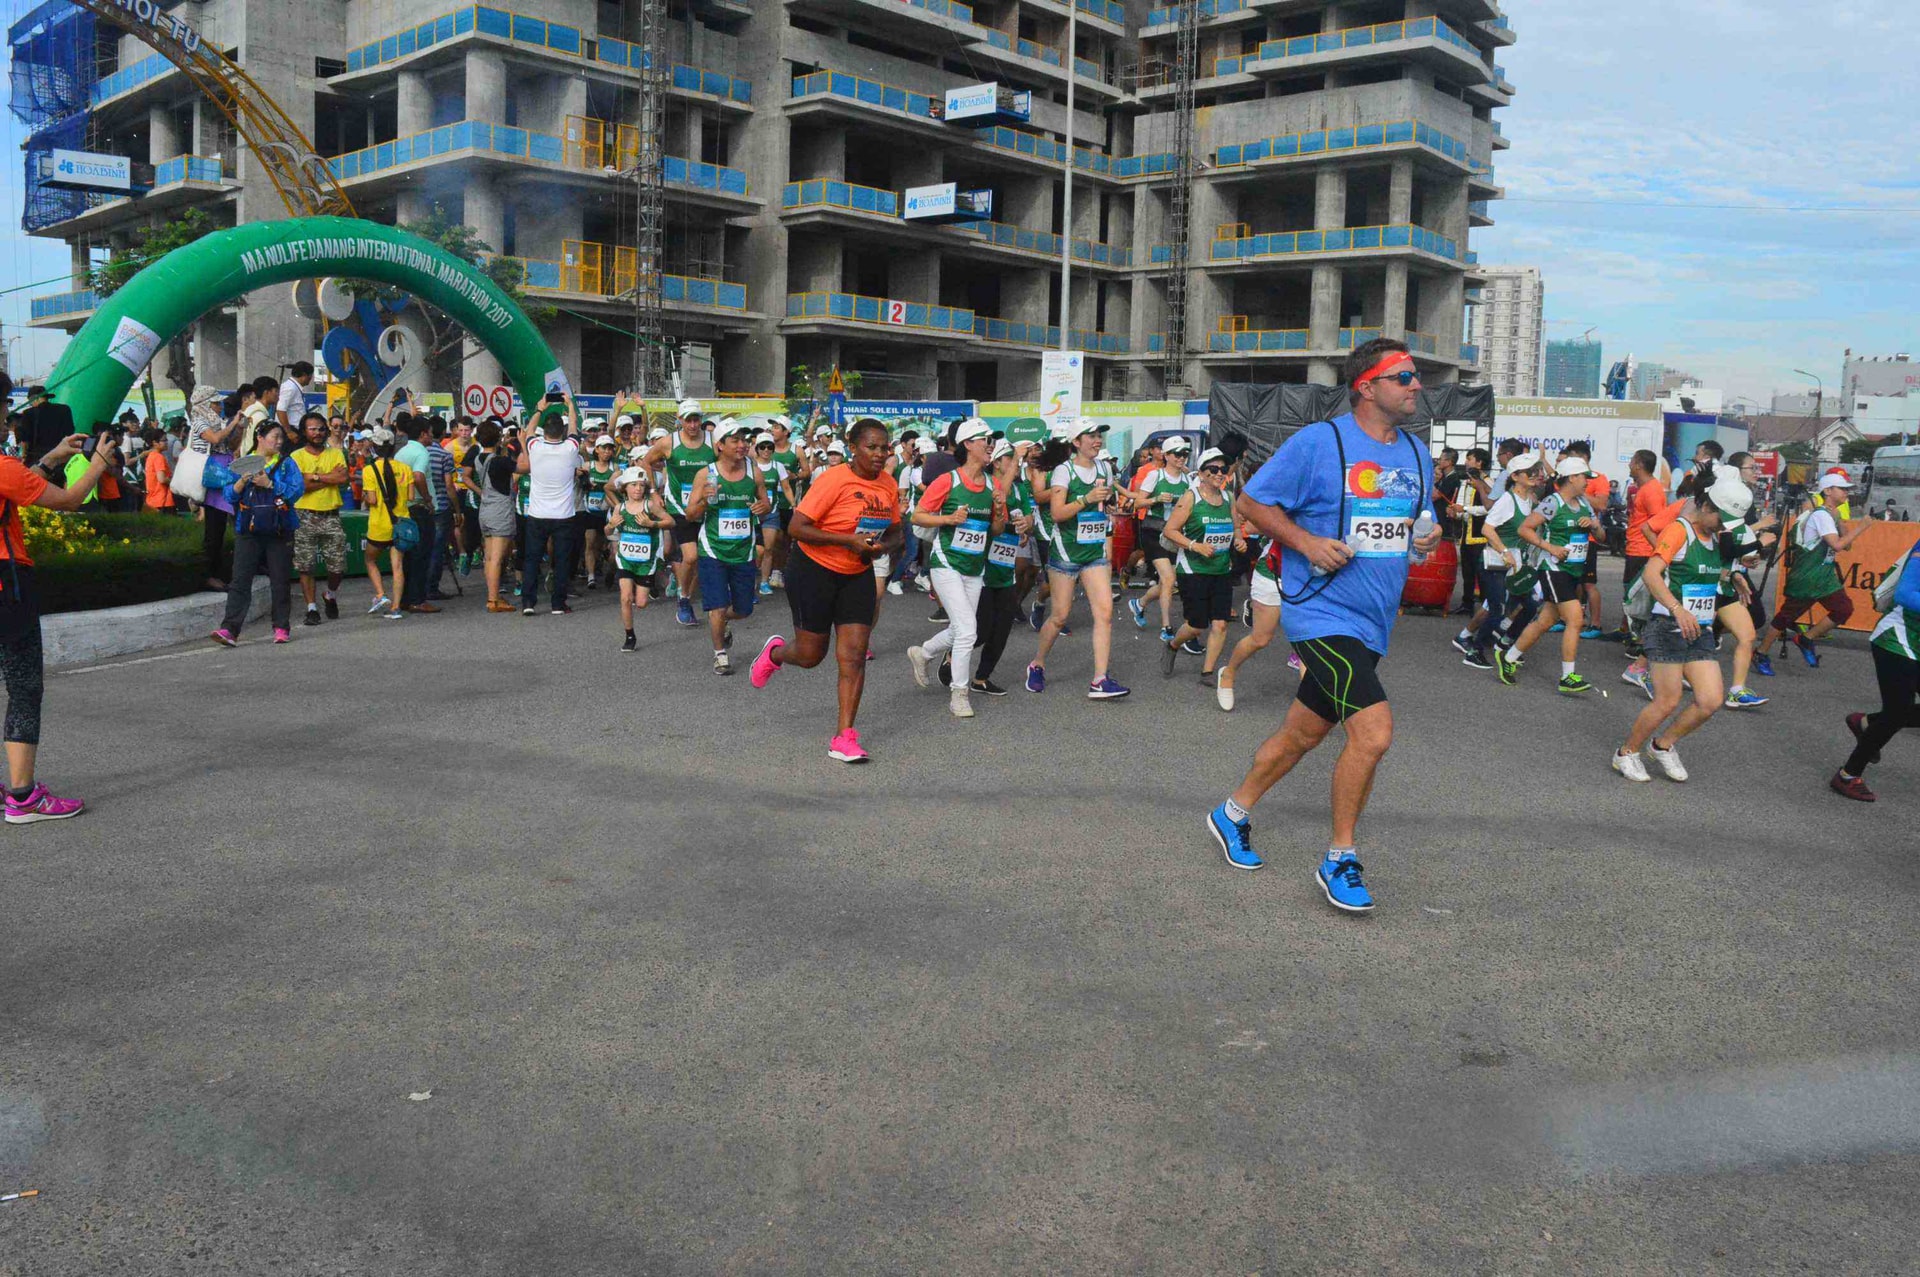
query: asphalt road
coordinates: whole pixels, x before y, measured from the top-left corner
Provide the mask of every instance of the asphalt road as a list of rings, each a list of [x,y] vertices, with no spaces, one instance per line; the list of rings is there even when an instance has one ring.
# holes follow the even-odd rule
[[[1569,703],[1549,690],[1547,650],[1515,690],[1460,666],[1437,619],[1405,618],[1384,671],[1399,728],[1361,833],[1377,914],[1337,916],[1309,878],[1324,843],[1330,754],[1309,759],[1255,814],[1263,872],[1227,870],[1200,824],[1292,695],[1278,646],[1242,673],[1239,711],[1220,715],[1188,664],[1168,683],[1130,624],[1116,645],[1128,702],[1086,703],[1086,620],[1056,654],[1054,691],[986,702],[970,723],[909,682],[903,647],[928,633],[923,599],[889,600],[862,722],[873,766],[830,763],[831,674],[789,671],[755,694],[744,658],[786,613],[783,601],[741,627],[741,675],[712,677],[704,636],[652,611],[630,657],[604,595],[567,618],[482,615],[472,594],[443,616],[386,624],[354,615],[274,648],[261,641],[51,677],[42,775],[93,806],[77,821],[0,831],[0,1192],[37,1186],[38,1199],[0,1204],[0,1274],[1267,1273],[1911,1273],[1920,1239],[1920,1033],[1915,1021],[1920,751],[1899,739],[1873,774],[1879,805],[1846,804],[1823,787],[1845,748],[1844,711],[1872,706],[1872,674],[1859,644],[1767,682],[1772,706],[1718,717],[1684,749],[1694,781],[1629,786],[1605,762],[1639,703],[1609,646],[1586,644],[1588,669],[1613,696]],[[1008,683],[1033,647],[1024,631],[1009,648]]]

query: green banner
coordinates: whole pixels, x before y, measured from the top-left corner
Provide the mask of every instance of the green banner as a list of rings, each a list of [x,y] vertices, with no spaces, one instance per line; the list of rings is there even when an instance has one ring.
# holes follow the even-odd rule
[[[53,399],[69,406],[77,429],[88,430],[112,418],[139,373],[168,341],[212,308],[266,286],[327,275],[389,284],[443,310],[496,358],[524,402],[535,403],[549,388],[571,388],[542,334],[513,299],[476,267],[407,232],[360,219],[311,217],[251,223],[205,236],[148,265],[103,303],[70,343],[47,382]],[[287,351],[287,359],[305,357],[307,351]]]

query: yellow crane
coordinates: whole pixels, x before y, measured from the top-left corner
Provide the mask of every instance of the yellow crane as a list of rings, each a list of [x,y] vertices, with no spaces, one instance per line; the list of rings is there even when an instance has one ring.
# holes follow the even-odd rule
[[[292,216],[324,215],[357,216],[349,198],[307,136],[270,95],[243,68],[207,42],[186,22],[143,0],[69,0],[75,7],[131,32],[176,66],[229,121],[238,137],[253,151]]]

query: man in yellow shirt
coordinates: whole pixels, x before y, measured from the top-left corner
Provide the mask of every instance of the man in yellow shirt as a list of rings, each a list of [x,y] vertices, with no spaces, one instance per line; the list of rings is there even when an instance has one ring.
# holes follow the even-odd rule
[[[291,457],[305,478],[305,494],[295,502],[300,522],[294,534],[294,556],[306,602],[305,626],[319,626],[322,614],[316,596],[313,568],[316,558],[323,561],[327,574],[324,602],[326,619],[339,618],[337,595],[347,564],[347,544],[341,521],[342,489],[350,477],[344,452],[329,444],[326,417],[317,411],[307,411],[299,421],[303,446],[295,449]]]

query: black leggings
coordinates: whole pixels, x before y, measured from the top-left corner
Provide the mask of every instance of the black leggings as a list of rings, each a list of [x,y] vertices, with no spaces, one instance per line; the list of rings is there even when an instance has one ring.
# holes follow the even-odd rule
[[[1842,767],[1849,776],[1861,776],[1868,765],[1879,760],[1880,750],[1903,728],[1920,726],[1920,714],[1916,714],[1916,698],[1920,696],[1920,663],[1875,645],[1870,649],[1882,700],[1882,710],[1866,717],[1866,730]]]
[[[6,598],[0,601],[0,668],[8,698],[4,724],[5,741],[33,745],[39,744],[44,683],[44,666],[38,596],[32,569],[10,565],[0,582]]]
[[[203,552],[207,577],[212,579],[227,580],[230,574],[230,559],[226,544],[226,534],[231,516],[226,512],[209,506],[203,506],[204,517],[203,528]]]
[[[982,588],[976,611],[978,641],[973,678],[980,681],[986,680],[994,669],[1003,652],[1018,610],[1015,586]]]

